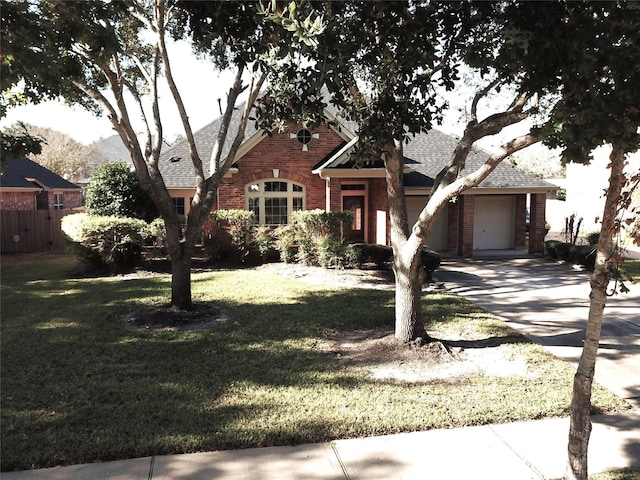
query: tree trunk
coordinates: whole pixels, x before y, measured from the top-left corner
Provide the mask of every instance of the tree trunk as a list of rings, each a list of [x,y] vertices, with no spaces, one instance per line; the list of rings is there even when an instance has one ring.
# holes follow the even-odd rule
[[[424,278],[424,273],[421,262],[420,251],[422,246],[419,239],[409,237],[406,203],[403,181],[404,166],[402,141],[386,144],[386,153],[385,164],[390,220],[391,243],[393,251],[393,267],[395,278],[395,338],[405,344],[420,338],[424,340],[428,339],[422,320],[422,286]]]
[[[420,255],[415,253],[407,241],[394,252],[393,266],[395,277],[395,338],[402,343],[409,343],[420,338],[424,341],[428,341],[428,336],[424,327],[422,316],[422,287],[425,275],[422,267]]]
[[[567,478],[573,480],[588,480],[588,445],[592,427],[590,418],[592,385],[595,371],[596,359],[607,296],[607,289],[611,275],[608,265],[612,259],[614,251],[613,238],[616,228],[617,203],[624,183],[624,152],[614,147],[610,156],[611,164],[610,184],[607,192],[599,242],[597,248],[597,255],[595,269],[591,277],[590,307],[583,350],[574,379],[571,407],[568,453]]]
[[[171,304],[172,308],[180,310],[189,310],[192,308],[191,287],[191,252],[187,254],[179,255],[175,256],[171,255],[171,268],[172,272],[171,287]]]

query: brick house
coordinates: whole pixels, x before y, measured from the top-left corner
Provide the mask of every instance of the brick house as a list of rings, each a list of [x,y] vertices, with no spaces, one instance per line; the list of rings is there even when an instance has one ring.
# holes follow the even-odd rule
[[[389,245],[389,220],[384,167],[380,161],[364,168],[355,167],[349,154],[357,140],[354,125],[342,124],[339,129],[327,126],[312,131],[290,124],[288,132],[267,135],[248,126],[245,140],[238,152],[233,166],[218,189],[216,209],[246,209],[254,211],[260,225],[278,225],[287,223],[289,212],[300,209],[350,210],[355,214],[351,240]],[[475,250],[522,249],[526,246],[526,210],[530,208],[531,224],[528,248],[531,253],[543,252],[546,195],[554,186],[503,162],[492,174],[476,188],[469,189],[448,205],[445,211],[438,219],[427,244],[438,251],[452,251],[462,256],[471,256]],[[417,137],[405,146],[405,183],[409,220],[413,224],[426,203],[435,177],[455,147],[458,138],[433,130]],[[181,141],[165,151],[161,157],[160,168],[178,212],[187,214],[194,189],[195,179],[186,141]],[[202,159],[210,159],[221,118],[203,127],[193,135]],[[471,170],[485,160],[489,153],[475,149],[466,163]],[[231,124],[238,122],[242,110],[241,106]],[[328,118],[335,119],[328,111]],[[209,165],[204,166],[207,175]]]
[[[82,207],[82,188],[68,181],[51,171],[29,159],[6,159],[6,170],[0,175],[0,210],[60,210]]]
[[[64,251],[66,246],[60,227],[60,221],[63,216],[81,210],[83,199],[82,188],[66,180],[42,166],[28,159],[6,159],[6,170],[0,176],[0,252],[9,253]]]

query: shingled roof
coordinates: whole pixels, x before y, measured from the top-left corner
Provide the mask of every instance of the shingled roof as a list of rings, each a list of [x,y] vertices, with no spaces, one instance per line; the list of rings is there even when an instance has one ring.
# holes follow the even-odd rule
[[[66,180],[53,172],[29,159],[24,158],[20,159],[14,159],[10,158],[6,160],[6,169],[0,176],[0,188],[7,189],[42,190],[80,190],[80,187]]]
[[[160,158],[160,170],[163,176],[167,188],[193,188],[195,184],[195,177],[187,140],[182,140],[163,152]],[[205,176],[209,176],[210,160],[218,133],[223,120],[222,116],[194,132],[194,140],[203,164]],[[229,135],[223,145],[221,159],[225,159],[229,152],[240,123],[245,106],[244,103],[235,107],[229,127]],[[250,120],[247,124],[245,132],[245,141],[257,134],[261,134],[256,127],[255,122]]]
[[[404,181],[408,189],[427,189],[433,186],[434,179],[456,147],[459,138],[434,129],[426,133],[417,135],[404,147],[405,155],[405,164],[409,171],[405,174]],[[183,140],[165,151],[161,156],[160,169],[168,188],[194,188],[195,179],[187,141]],[[554,185],[518,169],[508,162],[501,162],[491,174],[476,188],[480,189],[509,188],[516,188],[533,190],[554,189]],[[202,160],[205,174],[209,175],[210,159],[223,117],[220,117],[194,133],[195,142]],[[329,170],[336,168],[352,168],[346,156],[345,146],[341,144],[338,149],[317,165],[314,169],[315,174],[324,169]],[[477,169],[491,153],[478,148],[474,148],[467,159],[467,168],[463,173]],[[235,107],[229,128],[230,134],[235,134],[239,125],[245,104]],[[245,143],[250,139],[256,140],[255,136],[267,134],[257,129],[254,121],[249,120],[245,134]],[[225,158],[229,151],[233,139],[231,135],[223,145],[221,158]],[[343,130],[348,137],[355,133],[356,127],[349,122]],[[329,115],[340,121],[335,111],[330,105],[327,109]]]
[[[459,140],[458,136],[446,134],[436,129],[432,129],[428,133],[420,134],[413,139],[404,147],[405,159],[405,165],[412,171],[404,175],[405,188],[429,188],[433,186],[434,179],[449,158],[456,147]],[[507,161],[502,161],[489,176],[475,188],[481,189],[510,188],[535,189],[557,189],[554,185],[519,169]],[[490,155],[490,152],[474,146],[466,161],[466,168],[461,172],[462,176],[480,167]]]

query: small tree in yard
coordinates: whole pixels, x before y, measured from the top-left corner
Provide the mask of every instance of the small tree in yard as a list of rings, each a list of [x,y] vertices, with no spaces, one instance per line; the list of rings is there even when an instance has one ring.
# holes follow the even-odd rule
[[[157,209],[147,194],[141,189],[136,173],[130,170],[130,165],[124,162],[104,163],[95,170],[88,185],[85,197],[85,204],[88,214],[94,215],[137,218],[150,222],[159,216]]]
[[[141,187],[153,201],[165,223],[167,250],[172,261],[171,305],[179,309],[191,309],[191,256],[202,226],[215,201],[217,186],[230,167],[243,138],[250,111],[265,79],[264,72],[274,39],[254,14],[253,6],[232,2],[168,2],[164,0],[130,0],[118,2],[80,2],[59,0],[55,2],[34,1],[22,6],[10,6],[10,11],[22,9],[26,15],[15,15],[14,27],[24,29],[30,42],[12,42],[3,54],[16,57],[12,72],[13,85],[24,81],[25,89],[53,96],[62,95],[67,101],[80,104],[95,111],[104,111],[129,151]],[[235,80],[227,95],[227,105],[211,159],[202,159],[197,150],[187,112],[172,74],[172,66],[167,49],[167,35],[171,28],[176,36],[198,36],[202,25],[207,25],[206,38],[199,36],[201,50],[213,60],[211,68],[234,68]],[[195,193],[185,222],[179,218],[163,179],[159,164],[163,133],[159,105],[158,89],[161,73],[165,78],[181,120],[196,178]],[[232,130],[231,121],[238,95],[247,91],[247,102],[240,119]],[[144,139],[140,141],[137,127],[132,123],[134,116],[142,118]],[[224,142],[231,145],[222,157]],[[210,168],[205,168],[204,160],[209,160]],[[27,63],[22,57],[36,60]]]
[[[637,74],[637,60],[640,56],[640,6],[636,3],[567,3],[566,28],[571,34],[557,47],[567,50],[569,60],[563,72],[563,100],[555,107],[552,119],[555,131],[548,141],[552,146],[563,148],[563,161],[588,162],[592,149],[603,144],[611,144],[610,174],[597,249],[595,268],[590,280],[590,305],[583,349],[574,379],[568,448],[567,479],[588,480],[587,457],[591,428],[591,394],[601,330],[610,281],[622,256],[616,241],[622,225],[632,226],[639,212],[633,211],[632,198],[640,180],[639,165],[627,165],[626,154],[640,149],[640,79]],[[634,242],[640,245],[640,235],[637,229],[629,228]]]

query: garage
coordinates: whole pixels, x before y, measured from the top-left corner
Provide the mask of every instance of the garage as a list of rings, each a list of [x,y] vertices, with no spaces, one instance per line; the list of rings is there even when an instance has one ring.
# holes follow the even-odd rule
[[[427,241],[427,245],[432,249],[438,251],[442,251],[447,249],[447,205],[444,210],[436,219],[430,235]],[[420,213],[428,201],[429,196],[406,196],[408,221],[410,227],[416,222]]]
[[[473,246],[473,250],[489,250],[510,249],[515,247],[514,223],[515,217],[515,196],[511,195],[476,195],[474,209],[474,223]]]

